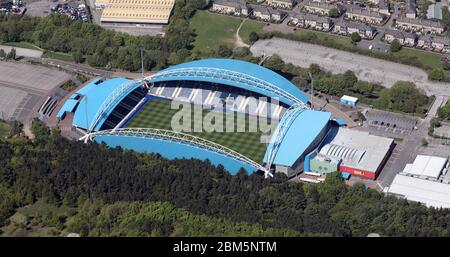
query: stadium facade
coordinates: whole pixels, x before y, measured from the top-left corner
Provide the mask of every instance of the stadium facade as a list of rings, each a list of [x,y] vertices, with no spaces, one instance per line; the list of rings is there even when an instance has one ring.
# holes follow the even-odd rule
[[[209,59],[185,63],[168,68],[140,81],[135,81],[122,78],[116,78],[104,81],[100,78],[95,79],[69,97],[57,114],[58,120],[71,119],[73,130],[80,134],[83,140],[101,142],[113,147],[118,146],[140,152],[158,153],[167,158],[194,158],[202,160],[208,159],[214,165],[222,165],[233,175],[242,167],[248,172],[263,171],[268,175],[275,171],[284,173],[290,177],[309,168],[308,155],[324,145],[336,125],[331,119],[330,113],[310,109],[307,97],[295,85],[275,72],[255,64],[237,60],[223,59]],[[258,117],[277,122],[276,130],[270,134],[263,160],[256,160],[240,153],[238,148],[233,149],[196,135],[159,128],[129,126],[147,105],[156,100],[171,102],[186,102],[210,110],[221,111],[225,113],[240,113],[249,117]],[[250,99],[257,99],[252,105]]]

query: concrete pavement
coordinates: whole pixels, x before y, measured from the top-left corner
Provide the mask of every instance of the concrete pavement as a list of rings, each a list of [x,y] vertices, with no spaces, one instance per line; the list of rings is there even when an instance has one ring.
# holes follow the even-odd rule
[[[386,87],[390,87],[396,82],[401,80],[414,82],[418,87],[423,89],[429,95],[441,95],[450,96],[450,83],[444,83],[429,81],[426,72],[418,68],[366,56],[307,43],[278,38],[257,41],[251,48],[252,53],[259,56],[264,54],[269,55],[278,54],[285,62],[289,62],[302,67],[308,67],[312,64],[317,64],[325,69],[334,73],[343,73],[348,70],[353,70],[359,79],[375,83],[379,83]]]

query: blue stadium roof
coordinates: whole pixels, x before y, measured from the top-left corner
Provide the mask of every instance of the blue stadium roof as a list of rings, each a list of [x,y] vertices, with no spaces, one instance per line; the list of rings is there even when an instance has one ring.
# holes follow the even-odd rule
[[[139,152],[158,153],[162,156],[169,159],[184,158],[188,159],[193,158],[203,160],[208,160],[215,165],[223,165],[225,169],[233,175],[237,173],[240,168],[244,168],[247,172],[256,172],[255,168],[241,161],[236,160],[221,154],[202,148],[191,145],[173,141],[153,138],[143,138],[128,136],[103,135],[93,138],[97,142],[103,142],[112,147],[117,147],[119,146],[123,148]]]
[[[75,126],[87,129],[86,125],[90,128],[98,111],[102,106],[103,103],[112,95],[114,91],[122,85],[132,82],[132,80],[121,78],[114,78],[109,80],[98,83],[100,79],[96,79],[75,93],[71,98],[75,98],[77,95],[81,95],[81,99],[74,116],[73,123]],[[98,131],[107,117],[120,102],[125,97],[133,90],[141,85],[137,83],[116,98],[114,104],[107,110],[93,130]]]
[[[244,89],[258,93],[271,98],[278,98],[280,101],[290,105],[294,104],[292,98],[304,103],[308,103],[308,98],[293,84],[285,78],[271,70],[255,64],[243,61],[231,59],[206,59],[179,64],[159,72],[150,79],[150,82],[157,82],[181,80],[198,81],[203,81],[227,85]],[[285,92],[293,97],[291,98],[282,95],[276,90]],[[270,89],[274,87],[275,91]],[[257,85],[264,85],[262,87]]]
[[[64,104],[63,106],[57,114],[57,118],[60,119],[61,119],[63,115],[67,112],[73,112],[75,108],[78,103],[78,100],[72,99],[68,99]]]
[[[300,156],[303,154],[319,135],[321,131],[325,128],[331,117],[331,113],[311,110],[305,110],[299,114],[288,129],[279,147],[277,154],[274,159],[273,164],[292,167]],[[268,163],[268,150],[267,150],[264,157],[264,162]],[[268,149],[273,146],[274,136],[269,145]]]

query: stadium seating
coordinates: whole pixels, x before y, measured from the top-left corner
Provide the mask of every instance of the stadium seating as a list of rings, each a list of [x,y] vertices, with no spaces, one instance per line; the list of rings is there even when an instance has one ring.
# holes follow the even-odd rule
[[[169,81],[157,83],[150,89],[149,94],[175,101],[189,102],[200,105],[204,108],[236,112],[256,116],[264,117],[270,119],[280,119],[287,109],[287,105],[280,103],[271,103],[270,100],[256,93],[232,87],[206,82],[184,81]]]
[[[101,128],[101,130],[107,129],[111,129],[117,126],[130,111],[144,98],[146,94],[145,90],[141,88],[138,88],[124,98],[119,105],[117,105],[109,116],[103,124]]]

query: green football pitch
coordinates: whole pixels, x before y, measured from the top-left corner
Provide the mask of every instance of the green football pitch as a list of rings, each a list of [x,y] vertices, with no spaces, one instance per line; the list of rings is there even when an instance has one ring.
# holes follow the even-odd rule
[[[191,118],[191,126],[188,126],[192,131],[181,131],[184,133],[196,136],[216,143],[231,149],[259,163],[263,162],[262,161],[268,144],[262,143],[261,138],[263,134],[259,129],[249,131],[249,123],[256,124],[256,118],[252,117],[246,117],[243,115],[234,115],[230,113],[225,114],[221,112],[208,110],[202,110],[201,115],[195,114],[192,107],[190,116]],[[151,128],[172,130],[172,118],[182,109],[171,109],[171,102],[160,100],[152,100],[146,104],[126,126],[128,128]],[[219,126],[224,130],[216,130],[212,132],[201,130],[203,132],[193,132],[194,128],[194,121],[197,125],[206,120],[204,116],[208,122],[203,122],[203,128],[210,124],[221,124],[214,122],[214,118],[210,123],[208,117],[223,114],[223,126]],[[233,124],[234,128],[233,132],[229,132],[224,128],[225,124],[229,124],[234,120]],[[238,132],[237,125],[241,126],[245,123],[245,128],[244,132]],[[197,112],[201,109],[195,109]],[[185,112],[187,115],[189,112]]]

